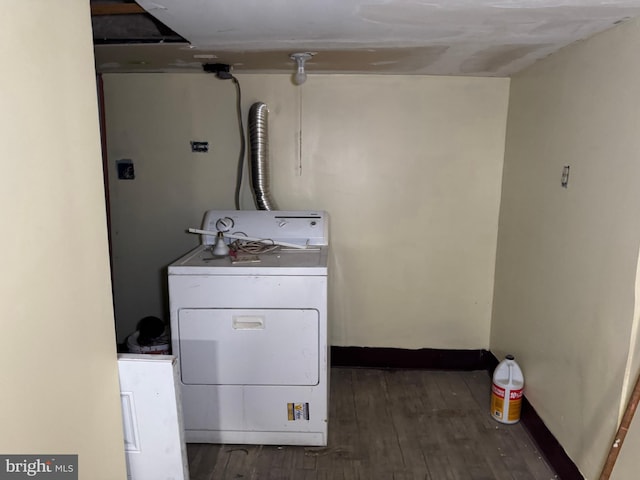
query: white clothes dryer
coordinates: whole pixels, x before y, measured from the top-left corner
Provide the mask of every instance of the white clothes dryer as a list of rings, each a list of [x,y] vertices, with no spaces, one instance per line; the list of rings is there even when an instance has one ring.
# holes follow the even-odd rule
[[[327,325],[328,217],[326,212],[296,211],[212,211],[206,213],[201,232],[214,232],[202,235],[203,244],[168,266],[172,352],[178,359],[186,442],[194,443],[326,445],[328,429],[329,354]],[[265,246],[275,242],[286,244],[266,253],[243,252],[221,257],[212,254],[217,232],[222,230],[228,244],[231,236],[260,239]]]

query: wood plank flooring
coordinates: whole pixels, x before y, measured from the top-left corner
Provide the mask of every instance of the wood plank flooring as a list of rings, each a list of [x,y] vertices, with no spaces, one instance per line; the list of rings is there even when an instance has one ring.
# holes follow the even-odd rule
[[[489,414],[490,379],[486,371],[468,372],[387,369],[332,368],[328,447],[318,447],[188,444],[188,452],[191,480],[261,479],[284,480],[546,480],[558,478],[544,459],[522,425],[504,425],[494,421]]]

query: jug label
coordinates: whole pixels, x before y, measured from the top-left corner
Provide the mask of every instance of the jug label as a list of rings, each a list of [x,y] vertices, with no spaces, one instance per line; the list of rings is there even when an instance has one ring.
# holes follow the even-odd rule
[[[491,406],[491,412],[493,416],[497,419],[501,420],[503,417],[504,409],[504,405],[505,389],[494,384],[492,385]]]
[[[510,391],[509,399],[509,407],[508,412],[507,421],[512,422],[516,422],[520,419],[522,403],[523,389]]]
[[[493,384],[492,387],[492,393],[498,397],[502,399],[504,399],[505,395],[505,389],[495,384]]]
[[[516,422],[520,419],[523,389],[512,390],[507,393],[506,389],[495,384],[492,384],[491,407],[491,413],[495,418],[504,422]],[[508,394],[508,399],[506,398]]]

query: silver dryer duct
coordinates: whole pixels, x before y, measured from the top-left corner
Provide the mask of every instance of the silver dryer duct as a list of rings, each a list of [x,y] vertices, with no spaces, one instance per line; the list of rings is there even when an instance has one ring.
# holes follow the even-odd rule
[[[249,118],[250,156],[250,166],[249,171],[252,190],[258,210],[278,210],[274,200],[272,200],[269,188],[268,140],[268,110],[266,104],[260,102],[256,102],[250,107]]]

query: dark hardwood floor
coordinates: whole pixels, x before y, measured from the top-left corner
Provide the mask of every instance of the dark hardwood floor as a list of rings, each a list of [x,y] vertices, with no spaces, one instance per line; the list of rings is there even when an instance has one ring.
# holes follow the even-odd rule
[[[386,369],[340,368],[331,369],[331,391],[328,447],[312,447],[188,444],[188,451],[191,480],[245,479],[338,480],[546,480],[557,478],[522,425],[504,425],[494,421],[489,415],[490,379],[486,371],[464,372]]]

